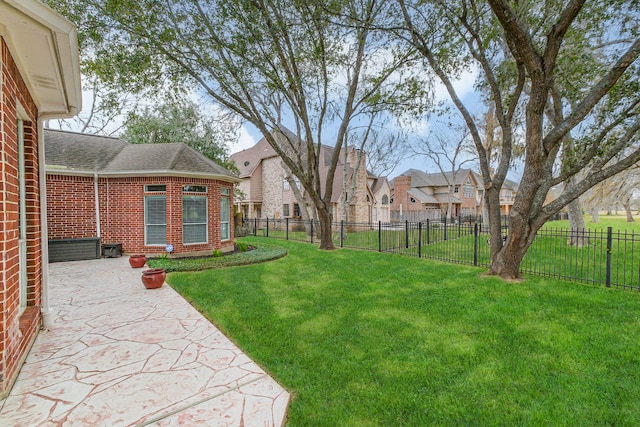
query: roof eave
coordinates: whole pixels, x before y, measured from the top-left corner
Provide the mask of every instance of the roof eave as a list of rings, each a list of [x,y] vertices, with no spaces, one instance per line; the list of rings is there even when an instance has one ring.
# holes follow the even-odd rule
[[[76,30],[75,25],[39,1],[31,0],[0,0],[0,31],[21,73],[38,108],[40,117],[45,118],[67,118],[75,116],[81,110],[82,100],[82,93],[80,77],[80,65]]]
[[[100,178],[115,178],[138,177],[179,177],[192,178],[209,179],[232,183],[238,183],[242,181],[239,178],[222,174],[210,174],[194,172],[170,171],[165,170],[147,171],[134,171],[100,172],[81,170],[58,169],[54,167],[47,167],[45,172],[49,175],[82,176],[96,176]]]

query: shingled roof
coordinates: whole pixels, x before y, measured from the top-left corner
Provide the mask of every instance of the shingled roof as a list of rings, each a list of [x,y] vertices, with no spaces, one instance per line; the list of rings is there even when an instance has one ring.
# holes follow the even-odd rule
[[[44,129],[46,172],[73,175],[130,176],[179,176],[208,178],[231,182],[238,182],[236,175],[183,143],[143,144],[131,144],[118,138],[108,137],[56,130]]]

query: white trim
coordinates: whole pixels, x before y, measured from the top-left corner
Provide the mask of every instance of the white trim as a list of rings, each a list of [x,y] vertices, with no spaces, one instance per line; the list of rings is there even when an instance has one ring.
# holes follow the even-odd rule
[[[100,238],[101,236],[100,213],[100,208],[98,179],[98,175],[94,173],[94,187],[95,207],[96,225],[96,229],[97,237]]]
[[[76,29],[74,24],[39,1],[35,0],[0,0],[0,29],[11,54],[23,78],[27,84],[40,113],[43,118],[66,118],[75,116],[81,109],[82,99],[82,92],[80,78],[80,69],[79,52]],[[28,53],[29,48],[19,41],[35,33],[43,34],[44,38],[39,43],[38,47],[49,51],[53,60],[47,76],[54,79],[60,95],[60,103],[56,106],[51,105],[47,108],[43,108],[40,101],[49,89],[41,88],[34,77],[43,71],[41,62],[43,58]]]
[[[47,195],[46,190],[45,155],[43,124],[43,120],[37,119],[38,151],[39,156],[38,163],[38,167],[40,195],[40,214],[41,236],[41,270],[42,274],[41,293],[41,305],[42,321],[43,327],[51,327],[54,322],[54,313],[50,306],[49,295],[49,277],[48,260],[49,256],[48,245]]]
[[[27,261],[28,257],[27,248],[27,202],[26,179],[26,162],[24,132],[24,120],[18,111],[18,117],[15,124],[18,146],[18,207],[19,216],[18,221],[18,240],[19,254],[18,258],[19,272],[19,313],[22,314],[27,307],[27,293],[28,282],[27,271],[28,265]]]
[[[72,170],[60,168],[53,166],[47,166],[46,171],[47,175],[82,176],[96,176],[104,178],[148,177],[176,177],[193,178],[208,179],[231,183],[241,182],[241,180],[233,176],[201,173],[196,173],[164,170],[142,171],[104,172],[97,173],[93,171],[77,170]]]

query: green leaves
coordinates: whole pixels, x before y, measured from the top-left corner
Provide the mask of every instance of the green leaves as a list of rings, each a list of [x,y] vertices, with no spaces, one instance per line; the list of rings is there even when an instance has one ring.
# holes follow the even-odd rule
[[[182,142],[200,152],[209,158],[226,167],[235,168],[228,161],[228,145],[236,140],[239,123],[232,117],[221,112],[216,116],[205,114],[196,103],[188,100],[169,99],[166,103],[157,105],[152,108],[146,108],[141,114],[137,114],[130,118],[121,137],[125,140],[132,143],[171,143]]]

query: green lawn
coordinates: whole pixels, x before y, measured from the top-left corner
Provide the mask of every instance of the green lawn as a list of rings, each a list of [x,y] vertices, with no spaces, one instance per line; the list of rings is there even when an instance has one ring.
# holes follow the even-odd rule
[[[640,293],[562,282],[533,276],[521,283],[508,283],[494,277],[483,276],[481,269],[381,253],[343,249],[325,253],[306,243],[268,240],[287,249],[289,256],[268,263],[190,273],[172,273],[167,280],[293,394],[287,426],[565,425],[640,425]],[[256,244],[267,240],[253,237],[241,240]]]
[[[616,287],[640,289],[640,222],[627,223],[625,217],[619,216],[601,216],[599,224],[590,223],[586,217],[587,230],[578,233],[588,237],[589,244],[584,246],[567,245],[571,234],[568,221],[549,221],[539,233],[524,259],[520,269],[523,273],[603,285],[607,284],[607,227],[613,227],[611,255],[610,285]],[[480,229],[476,247],[473,224],[449,224],[446,228],[440,223],[424,224],[420,233],[417,224],[410,224],[407,234],[404,223],[396,224],[384,224],[379,231],[377,225],[358,224],[346,226],[342,241],[339,227],[333,230],[334,245],[348,248],[381,251],[448,262],[486,267],[490,266],[490,255],[489,236],[486,229]],[[303,232],[285,231],[285,226],[281,224],[279,229],[269,228],[268,237],[276,239],[285,239],[310,242],[310,236]],[[257,236],[266,236],[264,229],[260,229]]]
[[[586,215],[584,216],[586,228],[596,230],[606,230],[607,227],[613,227],[614,231],[621,230],[626,230],[630,232],[640,233],[640,218],[633,217],[637,220],[630,223],[626,221],[626,215],[604,215],[600,214],[598,218],[598,223],[591,222],[591,215]],[[559,220],[557,221],[551,221],[546,224],[545,227],[560,228],[564,229],[569,228],[569,220]]]

